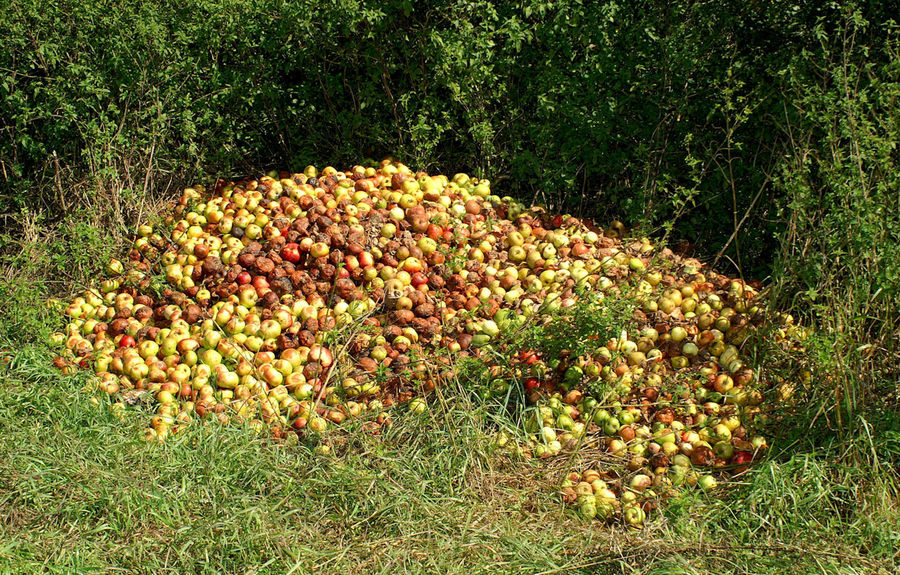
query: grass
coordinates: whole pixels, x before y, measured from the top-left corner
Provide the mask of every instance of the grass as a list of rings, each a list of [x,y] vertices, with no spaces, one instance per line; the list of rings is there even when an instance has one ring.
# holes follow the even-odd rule
[[[900,558],[900,521],[895,480],[885,466],[900,455],[900,432],[886,433],[877,441],[860,436],[860,444],[841,457],[845,443],[811,449],[808,444],[788,445],[736,487],[711,496],[696,493],[674,501],[641,532],[580,521],[564,509],[552,490],[566,469],[556,461],[512,461],[493,452],[490,421],[468,395],[448,388],[424,417],[399,415],[391,431],[378,437],[349,431],[331,456],[316,455],[307,445],[261,439],[245,428],[200,424],[160,446],[141,439],[147,415],[129,410],[120,420],[104,404],[93,405],[81,390],[85,375],[64,376],[50,368],[48,350],[29,344],[9,352],[0,390],[0,573],[306,573],[311,572],[374,573],[891,573]]]
[[[573,561],[564,557],[589,530],[574,523],[549,531],[543,525],[559,519],[560,505],[515,467],[504,470],[487,460],[483,450],[472,449],[475,443],[486,444],[473,424],[452,432],[441,419],[398,421],[395,430],[382,438],[352,435],[353,447],[340,457],[318,457],[304,446],[264,441],[245,429],[200,426],[163,446],[146,444],[141,438],[142,416],[130,413],[122,423],[105,408],[92,406],[79,391],[78,381],[67,381],[42,368],[36,355],[15,362],[1,396],[4,443],[0,476],[5,568],[10,572],[26,572],[56,564],[62,572],[100,570],[117,565],[128,571],[302,573],[317,568],[382,572],[457,572],[552,569]],[[530,490],[509,489],[518,482],[530,484]],[[29,385],[15,377],[28,374]]]
[[[61,291],[60,265],[44,257],[30,265],[23,256],[3,262],[0,278],[0,573],[461,573],[757,574],[810,573],[858,574],[897,573],[900,558],[900,416],[889,398],[879,407],[856,410],[853,420],[834,418],[827,402],[829,380],[815,377],[817,400],[799,404],[786,422],[773,424],[771,456],[740,480],[710,495],[695,491],[672,501],[640,531],[581,521],[563,507],[554,490],[567,471],[592,454],[538,461],[512,460],[495,451],[491,437],[497,422],[513,425],[508,416],[464,390],[445,387],[424,417],[397,415],[391,431],[376,437],[349,428],[331,456],[316,455],[308,445],[263,439],[245,428],[197,425],[159,445],[142,440],[148,415],[134,407],[120,418],[82,391],[87,374],[63,375],[51,367],[52,351],[41,344],[60,318],[46,303],[47,294]],[[49,252],[64,254],[82,244],[64,235]],[[99,254],[95,246],[117,244],[100,233],[83,251]],[[78,277],[88,277],[101,256],[79,263]],[[828,371],[829,365],[817,356],[818,371]],[[779,358],[754,356],[754,363]]]

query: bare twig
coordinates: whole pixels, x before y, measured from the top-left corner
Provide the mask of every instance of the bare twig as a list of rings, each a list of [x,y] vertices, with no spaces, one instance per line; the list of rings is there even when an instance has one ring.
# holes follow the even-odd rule
[[[742,226],[750,214],[765,188],[771,180],[771,176],[767,175],[765,180],[760,187],[756,195],[740,220],[736,225],[732,234],[718,253],[712,264],[714,268],[719,260],[730,245],[736,238]]]

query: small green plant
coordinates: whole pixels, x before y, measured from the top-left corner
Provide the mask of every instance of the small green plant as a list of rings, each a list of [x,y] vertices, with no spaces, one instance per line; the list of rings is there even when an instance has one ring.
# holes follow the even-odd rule
[[[633,297],[628,293],[617,290],[609,293],[598,291],[589,286],[579,286],[575,291],[575,302],[570,307],[549,311],[546,320],[530,324],[518,335],[513,347],[519,350],[529,349],[540,350],[548,357],[557,358],[566,355],[575,358],[595,351],[611,339],[617,339],[623,331],[633,324],[633,315],[636,305]]]

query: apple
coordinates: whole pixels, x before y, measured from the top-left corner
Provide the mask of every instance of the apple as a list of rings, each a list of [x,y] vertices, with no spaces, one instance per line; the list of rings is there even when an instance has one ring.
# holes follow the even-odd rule
[[[278,321],[272,319],[268,319],[261,322],[259,330],[259,335],[264,339],[273,339],[279,336],[281,332],[281,327]]]
[[[314,258],[318,258],[327,256],[329,252],[329,247],[326,243],[322,242],[315,242],[310,246],[309,251],[310,255]]]
[[[705,475],[699,478],[698,484],[703,491],[711,491],[717,487],[717,482],[715,478],[711,475]]]
[[[297,243],[288,243],[282,248],[281,253],[281,258],[284,260],[295,264],[299,262],[301,257],[299,246]]]
[[[248,309],[254,307],[259,298],[256,288],[250,285],[244,285],[239,288],[238,293],[239,303]],[[217,323],[224,325],[230,317],[227,317],[224,322],[220,322],[217,318]],[[221,309],[219,313],[221,313]]]
[[[632,528],[637,528],[641,527],[646,517],[645,513],[641,506],[635,504],[626,506],[623,510],[623,519],[628,526]]]
[[[146,359],[152,357],[156,357],[158,352],[160,351],[160,346],[153,340],[143,340],[138,346],[138,350],[141,356]],[[131,347],[127,346],[123,345],[123,347]],[[129,336],[123,336],[126,337],[131,337]]]

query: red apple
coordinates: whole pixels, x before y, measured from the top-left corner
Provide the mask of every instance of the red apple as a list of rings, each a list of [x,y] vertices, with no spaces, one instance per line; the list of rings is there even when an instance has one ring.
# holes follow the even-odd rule
[[[281,252],[281,258],[286,261],[296,264],[300,261],[300,252],[298,243],[287,243],[282,249]]]
[[[732,459],[732,463],[737,464],[745,464],[751,462],[753,459],[753,454],[748,451],[739,451],[734,454]]]
[[[374,266],[375,264],[374,258],[370,252],[361,252],[358,257],[360,267],[367,267]]]

